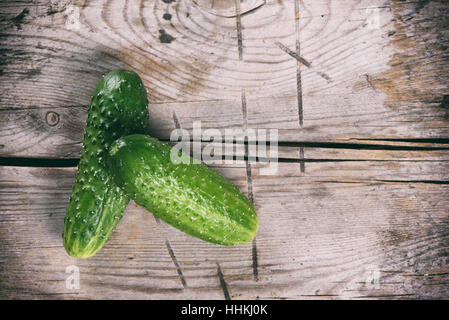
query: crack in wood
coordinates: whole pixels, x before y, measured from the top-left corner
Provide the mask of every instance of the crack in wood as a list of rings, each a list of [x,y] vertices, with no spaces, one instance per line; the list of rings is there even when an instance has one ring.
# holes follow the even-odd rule
[[[369,144],[345,142],[308,141],[278,141],[278,146],[285,147],[321,148],[326,149],[347,149],[370,150],[386,150],[409,151],[428,151],[449,150],[449,147],[441,146],[421,146],[423,145],[415,146],[394,145],[382,144]],[[244,144],[257,145],[260,141],[249,140],[245,139],[241,140],[235,139],[229,140],[217,138],[213,140],[201,139],[203,140],[185,139],[186,142],[208,143],[237,144]],[[419,143],[440,144],[449,144],[440,140],[430,140],[427,142],[423,140],[398,140],[390,139],[392,140],[360,139],[350,139],[348,140],[371,141],[382,141]],[[174,142],[166,139],[160,139],[161,142],[172,143]]]
[[[449,144],[449,138],[354,138],[350,140],[367,141],[377,141],[396,142],[417,143],[422,143],[443,144]]]
[[[6,157],[0,157],[0,166],[8,166],[31,167],[76,167],[79,162],[79,158],[54,159],[50,158],[30,158],[16,157],[12,158]]]
[[[297,158],[267,157],[232,155],[222,155],[221,160],[238,160],[247,162],[262,163],[267,163],[271,161],[276,161],[280,163],[295,163],[318,162],[396,162],[400,163],[411,162],[448,162],[449,160],[439,159],[381,159],[365,159],[349,158],[345,159],[329,158],[303,158],[300,156]],[[36,167],[62,167],[77,167],[80,158],[34,158],[12,157],[0,157],[0,166]],[[367,146],[347,147],[336,145],[332,145],[328,146],[315,146],[315,148],[328,148],[345,149],[368,150],[387,150],[410,151],[426,151],[449,150],[449,148],[440,148],[393,146]],[[197,159],[201,156],[192,153],[189,155]],[[217,156],[215,156],[216,160],[220,160]],[[314,148],[310,145],[306,147]],[[246,170],[250,171],[250,167]]]
[[[449,185],[449,180],[392,180],[378,179],[374,179],[374,181],[382,182],[387,183],[410,183],[429,184],[434,184]]]
[[[302,159],[298,158],[270,158],[237,156],[231,156],[227,155],[215,160],[230,161],[241,161],[257,163],[269,163],[275,161],[282,163],[323,163],[328,162],[332,163],[345,162],[374,162],[383,163],[387,162],[396,163],[431,162],[435,162],[440,163],[445,162],[449,162],[449,160],[442,160],[402,159],[345,159],[323,158],[306,158]],[[79,159],[45,159],[41,158],[37,159],[33,158],[0,158],[0,167],[32,167],[37,168],[41,167],[48,168],[76,168],[79,162]],[[192,156],[197,158],[198,158],[194,155]]]
[[[355,184],[366,183],[375,184],[386,183],[384,184],[390,183],[394,184],[398,183],[399,184],[430,184],[445,185],[449,185],[449,181],[447,180],[402,180],[382,179],[362,179],[358,180],[318,180],[317,182],[322,183],[326,183],[349,184]]]

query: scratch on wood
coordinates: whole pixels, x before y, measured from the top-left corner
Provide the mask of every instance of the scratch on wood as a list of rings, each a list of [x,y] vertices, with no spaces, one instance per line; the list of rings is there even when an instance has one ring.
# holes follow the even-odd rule
[[[240,13],[241,16],[247,15],[251,13],[253,13],[257,10],[261,8],[266,5],[266,0],[264,0],[261,4],[253,8],[252,8]]]
[[[297,65],[297,79],[298,101],[299,108],[302,112],[302,84],[301,77],[300,64],[302,64],[315,72],[329,83],[333,82],[332,81],[331,77],[326,74],[326,73],[316,70],[313,67],[311,62],[300,56],[300,48],[299,37],[296,43],[296,52],[293,51],[279,41],[274,41],[274,44],[278,46],[281,50],[288,54],[292,57],[297,60],[298,64]],[[302,114],[299,115],[302,117]]]
[[[222,288],[225,299],[226,300],[231,300],[229,292],[227,286],[226,282],[225,282],[221,268],[218,262],[217,263],[217,272],[221,288]]]
[[[252,174],[250,158],[249,151],[249,147],[248,138],[249,137],[245,136],[245,156],[248,160],[245,162],[246,166],[246,170],[248,190],[248,197],[251,203],[254,204],[253,189]],[[252,256],[253,270],[254,280],[258,282],[258,263],[257,250],[256,239],[254,239],[252,243]],[[245,89],[242,89],[241,99],[242,101],[242,111],[245,131],[248,127],[248,117],[247,112],[246,93]]]
[[[305,162],[303,161],[304,159],[304,147],[300,147],[299,150],[300,166],[300,172],[303,173],[305,172]]]
[[[182,129],[181,128],[178,117],[177,116],[174,110],[172,114],[172,115],[175,126],[176,129],[178,130]]]
[[[444,95],[441,101],[440,107],[445,109],[449,109],[449,95]]]
[[[281,50],[288,54],[299,62],[303,64],[305,66],[309,68],[312,67],[312,64],[304,58],[302,57],[297,53],[293,51],[289,48],[280,42],[278,41],[274,41],[274,44],[278,46]]]
[[[245,89],[242,89],[241,94],[242,112],[244,124],[245,129],[247,129],[248,123],[247,108],[246,97],[246,93]]]
[[[298,109],[299,125],[302,126],[303,124],[303,109],[302,90],[301,67],[301,66],[298,60],[296,68],[297,68],[297,91]],[[296,54],[299,58],[300,56],[300,44],[299,21],[299,0],[295,0],[294,5],[295,3],[295,22],[296,44]]]
[[[253,199],[253,192],[252,179],[252,175],[251,164],[248,158],[247,158],[248,160],[246,162],[246,170],[248,186],[248,197],[252,204],[254,202]],[[244,148],[247,148],[247,144],[246,147]]]
[[[369,85],[370,88],[375,91],[376,90],[371,80],[369,75],[367,74],[365,74],[366,80]]]
[[[254,239],[252,243],[252,254],[253,272],[254,280],[257,281],[259,280],[258,271],[258,259],[257,248],[256,239]]]
[[[166,245],[170,256],[175,266],[181,282],[184,288],[187,288],[187,284],[184,276],[180,266],[175,255],[173,250],[168,239],[166,239]]]
[[[252,180],[251,165],[250,161],[246,161],[246,170],[248,186],[248,195],[249,199],[253,204],[253,193]],[[245,131],[248,127],[248,118],[247,111],[246,94],[245,89],[242,89],[242,93],[241,97],[242,103],[242,111],[244,123],[244,125]],[[248,138],[249,137],[245,136],[245,156],[248,160],[249,158],[249,149]]]
[[[331,83],[332,81],[332,79],[328,75],[324,73],[319,71],[314,71],[318,73],[317,74],[326,80],[327,80],[328,83]]]
[[[22,28],[23,21],[24,19],[30,12],[28,8],[25,8],[16,16],[12,19],[13,24],[17,27],[17,29],[21,30]]]
[[[243,58],[242,35],[241,16],[241,7],[240,0],[235,0],[236,20],[237,32],[238,48],[239,60],[242,60]]]
[[[160,225],[160,219],[153,214],[153,216],[157,224]]]
[[[325,73],[314,69],[310,62],[300,56],[300,45],[299,41],[300,37],[299,30],[299,21],[300,17],[299,6],[299,0],[295,0],[295,21],[296,43],[296,53],[278,41],[274,42],[279,48],[294,58],[305,66],[315,71],[319,76],[323,78],[329,83],[333,82],[332,81],[331,77]],[[296,68],[300,68],[299,64]]]

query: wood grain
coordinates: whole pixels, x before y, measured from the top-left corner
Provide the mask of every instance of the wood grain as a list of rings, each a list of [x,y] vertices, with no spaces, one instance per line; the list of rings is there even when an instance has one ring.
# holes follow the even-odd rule
[[[0,2],[0,242],[0,298],[113,299],[448,299],[449,147],[448,26],[449,5],[444,1],[403,1],[367,0],[347,1],[209,0],[146,1],[142,0],[74,1],[33,0]],[[78,260],[65,255],[60,234],[80,152],[87,111],[93,89],[102,75],[114,68],[132,68],[142,76],[150,99],[150,134],[168,142],[172,130],[183,129],[190,133],[199,120],[203,129],[278,129],[278,166],[275,174],[265,174],[266,157],[253,158],[243,140],[234,142],[243,160],[209,164],[253,199],[261,224],[255,243],[230,248],[211,245],[178,232],[133,203],[127,207],[126,214],[104,249],[90,260]],[[80,267],[81,285],[79,291],[66,288],[66,267],[72,265]],[[233,142],[216,142],[215,152],[222,157],[229,154],[223,147]],[[205,136],[202,147],[209,145]]]

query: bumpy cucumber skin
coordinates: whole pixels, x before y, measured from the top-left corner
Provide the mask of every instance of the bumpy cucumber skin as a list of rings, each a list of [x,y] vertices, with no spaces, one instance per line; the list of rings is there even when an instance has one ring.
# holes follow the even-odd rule
[[[191,157],[176,150],[177,154],[181,156],[190,163],[172,163],[170,156],[173,147],[159,141],[155,138],[139,134],[133,134],[119,139],[113,143],[110,149],[108,162],[111,174],[115,182],[138,204],[150,211],[157,217],[171,225],[190,235],[212,243],[229,246],[249,242],[255,237],[258,227],[258,219],[254,208],[250,201],[230,182],[203,164],[194,164]]]
[[[96,254],[103,246],[122,217],[123,212],[130,199],[112,180],[106,165],[107,151],[113,141],[119,137],[133,133],[145,133],[148,128],[149,121],[147,93],[140,78],[135,72],[128,70],[114,70],[103,77],[98,83],[89,108],[80,161],[70,200],[67,207],[62,236],[65,249],[69,255],[79,258],[88,258]]]

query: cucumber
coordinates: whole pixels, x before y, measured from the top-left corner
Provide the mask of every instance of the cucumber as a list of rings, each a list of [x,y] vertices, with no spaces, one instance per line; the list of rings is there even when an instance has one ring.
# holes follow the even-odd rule
[[[258,219],[253,205],[233,184],[203,164],[195,164],[191,157],[152,137],[140,134],[133,134],[119,139],[112,144],[109,151],[108,163],[110,172],[117,185],[138,204],[142,206],[162,220],[176,228],[190,235],[212,243],[229,246],[249,242],[255,237],[258,227]],[[180,157],[182,161],[171,162],[171,152]]]
[[[89,258],[98,252],[103,246],[122,217],[123,212],[130,199],[112,180],[106,165],[107,151],[113,141],[121,136],[136,133],[145,133],[148,127],[149,121],[147,93],[140,78],[135,72],[128,70],[114,70],[107,74],[99,81],[89,106],[87,123],[83,140],[83,146],[77,172],[70,199],[66,212],[62,234],[64,247],[69,255],[79,258]]]

